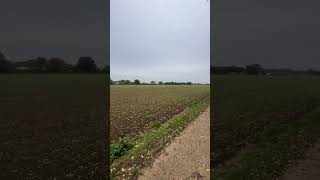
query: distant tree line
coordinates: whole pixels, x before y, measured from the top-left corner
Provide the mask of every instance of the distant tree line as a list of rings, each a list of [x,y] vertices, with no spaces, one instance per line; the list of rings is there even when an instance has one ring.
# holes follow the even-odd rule
[[[289,68],[269,69],[262,68],[262,66],[258,64],[253,64],[249,65],[244,66],[246,67],[236,66],[211,66],[211,73],[216,74],[239,74],[258,75],[280,75],[299,74],[305,74],[316,75],[320,75],[320,71],[314,70],[315,69],[301,70],[294,70]]]
[[[110,84],[125,85],[191,85],[194,83],[190,82],[172,82],[174,81],[169,82],[165,82],[159,81],[158,83],[155,81],[151,81],[150,83],[142,82],[141,81],[137,79],[133,81],[128,80],[124,80],[114,81],[110,79]]]
[[[212,66],[211,68],[211,72],[214,74],[263,74],[265,73],[262,67],[258,64],[251,64],[253,65],[248,65],[244,67],[236,66]]]
[[[0,73],[108,73],[109,69],[108,65],[103,68],[99,68],[91,57],[80,57],[75,65],[70,64],[66,62],[60,58],[53,58],[47,59],[43,57],[39,57],[19,62],[12,62],[8,60],[4,54],[0,52]]]

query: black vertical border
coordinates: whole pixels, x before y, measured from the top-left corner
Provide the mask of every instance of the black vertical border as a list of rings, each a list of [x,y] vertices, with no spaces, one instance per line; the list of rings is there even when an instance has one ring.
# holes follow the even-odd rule
[[[217,17],[215,13],[216,12],[215,10],[217,2],[217,0],[212,0],[214,1],[210,1],[210,174],[211,180],[213,177],[213,171],[214,173],[213,166],[214,161],[213,157],[214,139],[213,133],[214,119],[213,113],[214,114],[214,87],[212,67],[215,60],[215,42],[216,36],[214,28],[216,28],[214,26]]]
[[[110,1],[112,0],[107,0],[106,15],[106,55],[107,67],[106,65],[107,71],[107,80],[108,84],[106,85],[107,89],[106,102],[106,115],[105,119],[106,125],[106,132],[105,130],[106,138],[106,167],[107,175],[106,179],[109,180],[110,178],[110,84],[109,80],[111,79],[110,76]]]

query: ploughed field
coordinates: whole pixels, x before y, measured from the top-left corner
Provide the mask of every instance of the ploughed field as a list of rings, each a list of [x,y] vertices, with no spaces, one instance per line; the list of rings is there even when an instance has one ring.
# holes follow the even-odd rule
[[[317,130],[311,132],[310,128],[319,126],[307,114],[313,112],[319,108],[320,102],[320,76],[297,75],[281,76],[256,76],[234,75],[214,75],[213,82],[214,93],[213,100],[214,106],[213,110],[214,114],[212,131],[214,167],[219,169],[219,166],[226,174],[230,173],[227,179],[234,177],[242,177],[245,179],[273,178],[281,173],[286,168],[288,163],[292,158],[296,158],[294,152],[299,153],[304,152],[298,148],[305,148],[310,141],[310,143],[320,134]],[[233,160],[237,162],[227,166],[229,160]],[[225,165],[233,170],[224,168]]]
[[[182,111],[194,102],[202,100],[209,96],[209,85],[136,85],[111,85],[111,141],[114,142],[120,138],[132,136],[136,135],[154,125],[157,124],[163,123]]]
[[[106,114],[107,76],[102,74],[3,74],[0,77],[0,147],[1,151],[0,162],[0,167],[2,171],[0,174],[0,179],[74,179],[82,178],[87,179],[100,179],[104,176],[106,165],[104,159],[107,153],[105,136],[106,134],[106,123],[104,119]]]

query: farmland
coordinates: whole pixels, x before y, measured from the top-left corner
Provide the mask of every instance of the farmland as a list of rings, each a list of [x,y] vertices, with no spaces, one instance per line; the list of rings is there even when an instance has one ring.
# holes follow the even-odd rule
[[[137,135],[156,123],[164,123],[173,116],[181,112],[193,102],[195,101],[199,101],[209,96],[209,86],[205,85],[195,85],[191,86],[179,85],[126,85],[111,85],[111,140],[113,141],[125,137]]]
[[[303,157],[304,152],[320,135],[319,129],[320,125],[319,121],[320,115],[319,107],[320,103],[320,77],[314,76],[266,76],[214,75],[214,95],[213,99],[214,105],[214,114],[212,134],[213,136],[213,166],[215,170],[216,179],[274,179],[282,174],[295,160]]]
[[[107,90],[106,75],[102,74],[14,74],[6,75],[2,74],[0,77],[0,107],[1,111],[0,118],[0,133],[1,159],[0,164],[2,171],[0,179],[54,179],[55,176],[58,179],[75,178],[100,179],[105,175],[106,159],[106,122],[104,122],[104,118],[106,111]]]
[[[160,150],[168,144],[172,138],[179,134],[189,123],[208,107],[210,94],[208,85],[118,85],[111,85],[111,150],[111,176],[115,179],[136,179],[142,167],[149,165]]]

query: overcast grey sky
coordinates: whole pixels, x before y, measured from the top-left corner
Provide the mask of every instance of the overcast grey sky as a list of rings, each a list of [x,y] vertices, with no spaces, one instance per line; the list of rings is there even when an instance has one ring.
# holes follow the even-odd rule
[[[210,31],[209,27],[210,21],[210,5],[208,1],[204,0],[111,0],[110,33],[110,38],[111,54],[110,58],[111,68],[111,77],[113,80],[128,79],[133,80],[137,78],[148,83],[152,80],[159,81],[185,81],[200,82],[204,83],[209,82],[210,76],[209,72],[210,60],[210,56],[209,52],[210,48]]]
[[[214,65],[242,65],[254,63],[258,63],[265,67],[279,68],[284,67],[299,69],[315,68],[320,69],[320,10],[320,1],[316,0],[228,0],[215,1],[214,8],[214,15],[215,19],[214,23],[215,39]]]
[[[94,58],[99,65],[107,65],[107,28],[107,1],[103,0],[1,0],[0,9],[0,20],[1,24],[0,33],[0,50],[13,61],[18,61],[27,60],[38,56],[47,57],[60,57],[71,63],[75,63],[80,56],[90,56]]]

